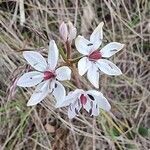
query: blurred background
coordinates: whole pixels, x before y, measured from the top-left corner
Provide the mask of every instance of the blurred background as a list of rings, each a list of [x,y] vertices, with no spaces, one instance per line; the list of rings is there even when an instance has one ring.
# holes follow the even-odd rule
[[[132,149],[139,150],[150,150],[150,137],[149,133],[150,123],[150,102],[148,98],[150,97],[150,63],[149,59],[150,55],[150,2],[147,0],[44,0],[1,0],[0,3],[0,150],[7,150],[72,150],[128,150]],[[88,37],[96,26],[102,21],[104,22],[104,35],[103,46],[110,42],[115,41],[125,44],[124,49],[110,59],[122,70],[123,75],[117,77],[113,77],[102,75],[100,82],[100,89],[112,105],[111,113],[106,113],[102,112],[98,117],[94,118],[84,114],[74,120],[69,120],[67,114],[67,109],[55,109],[53,97],[49,96],[40,104],[35,107],[27,107],[26,104],[34,89],[16,88],[16,80],[21,74],[30,69],[26,63],[22,56],[22,52],[26,50],[33,50],[41,52],[47,58],[47,47],[50,39],[54,39],[59,47],[63,46],[59,33],[59,26],[62,21],[68,22],[70,19],[77,28],[78,34]],[[86,82],[80,78],[81,83]],[[73,41],[72,48],[75,49]],[[75,50],[73,54],[78,53]]]

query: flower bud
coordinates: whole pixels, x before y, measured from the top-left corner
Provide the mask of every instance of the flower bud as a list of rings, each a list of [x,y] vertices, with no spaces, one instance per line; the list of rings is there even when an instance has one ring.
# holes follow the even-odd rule
[[[68,31],[66,23],[62,22],[59,28],[59,32],[61,37],[62,37],[63,41],[66,42],[68,37]]]
[[[74,39],[75,39],[77,32],[76,28],[73,26],[72,22],[69,21],[68,24],[68,28],[69,32],[68,37],[68,41],[70,41],[70,42]]]
[[[77,31],[73,24],[69,21],[67,24],[63,22],[61,24],[59,28],[60,35],[65,43],[66,42],[68,41],[70,44],[74,38],[75,39],[77,32]]]

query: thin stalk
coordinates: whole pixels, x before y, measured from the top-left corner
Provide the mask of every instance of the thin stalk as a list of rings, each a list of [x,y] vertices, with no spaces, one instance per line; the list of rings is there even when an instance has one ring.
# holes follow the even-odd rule
[[[65,44],[66,44],[66,49],[67,55],[67,59],[70,59],[71,57],[72,47],[71,49],[71,44],[68,40]]]

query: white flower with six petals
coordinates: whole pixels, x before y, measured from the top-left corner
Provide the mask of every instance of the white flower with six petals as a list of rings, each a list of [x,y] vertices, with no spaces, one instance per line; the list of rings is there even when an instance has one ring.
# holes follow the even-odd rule
[[[68,117],[71,119],[78,115],[78,114],[82,107],[83,108],[92,116],[92,115],[97,116],[99,115],[99,108],[104,109],[102,110],[108,111],[112,108],[111,107],[109,103],[106,98],[105,98],[101,92],[95,90],[91,90],[85,91],[81,89],[76,89],[75,91],[71,92],[68,93],[68,94],[63,101],[59,101],[56,106],[57,108],[62,107],[69,106],[68,111]]]
[[[23,52],[23,55],[26,60],[36,71],[33,71],[26,73],[20,77],[17,83],[18,86],[25,87],[31,87],[37,85],[36,89],[35,90],[27,104],[27,106],[32,106],[37,104],[43,100],[47,95],[48,93],[52,93],[56,99],[56,101],[59,101],[64,99],[66,95],[66,92],[64,86],[58,81],[69,80],[70,80],[71,76],[71,71],[69,67],[65,66],[55,69],[56,67],[59,55],[58,49],[56,44],[54,40],[51,40],[49,45],[48,62],[45,59],[40,53],[32,51],[27,51]]]
[[[85,39],[84,37],[79,35],[76,39],[75,42],[76,47],[79,52],[85,56],[79,60],[78,65],[78,69],[79,73],[81,76],[85,74],[87,71],[87,77],[92,84],[97,88],[99,88],[99,70],[100,70],[104,73],[110,75],[121,75],[122,73],[121,71],[115,64],[108,60],[102,58],[108,58],[110,57],[119,51],[124,47],[124,44],[123,44],[116,42],[112,42],[103,47],[100,51],[98,49],[100,46],[102,42],[103,37],[103,33],[102,28],[104,24],[102,21],[96,28],[93,32],[90,37],[90,40]]]

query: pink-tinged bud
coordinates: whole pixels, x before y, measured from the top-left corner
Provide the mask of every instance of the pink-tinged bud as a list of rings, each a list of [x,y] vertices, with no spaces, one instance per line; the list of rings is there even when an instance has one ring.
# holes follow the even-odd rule
[[[66,42],[68,37],[68,31],[66,23],[62,22],[59,28],[59,32],[61,37],[62,37],[63,41]]]
[[[84,94],[81,94],[80,99],[81,104],[84,105],[87,103],[87,99],[85,95],[84,97]]]
[[[77,32],[77,30],[72,23],[72,22],[69,21],[68,24],[68,29],[69,33],[68,37],[68,41],[73,41],[71,40],[75,39]]]

